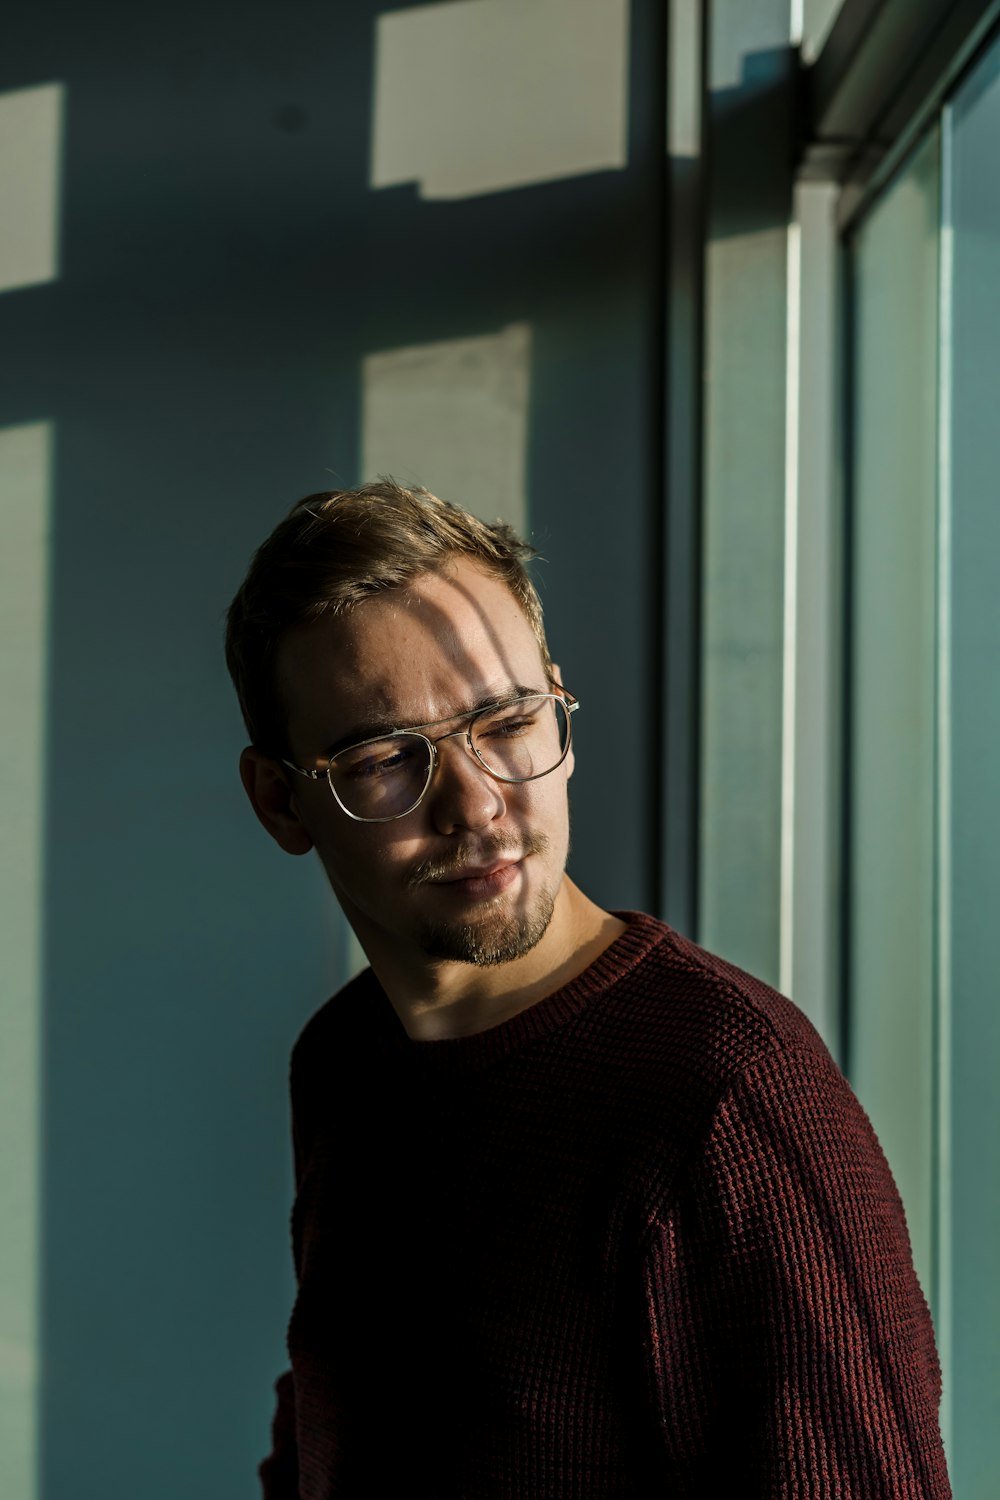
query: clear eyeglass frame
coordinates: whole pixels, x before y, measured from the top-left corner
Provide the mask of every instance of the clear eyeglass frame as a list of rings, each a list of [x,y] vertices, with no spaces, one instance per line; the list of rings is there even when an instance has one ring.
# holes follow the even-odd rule
[[[438,744],[449,739],[464,735],[468,750],[485,773],[495,780],[511,784],[520,784],[540,779],[556,770],[565,760],[570,750],[572,738],[572,715],[580,706],[580,700],[563,688],[559,693],[541,693],[523,694],[500,703],[491,704],[468,713],[414,726],[402,726],[345,747],[330,759],[329,763],[324,769],[308,769],[282,758],[281,765],[312,781],[326,781],[338,806],[349,819],[365,823],[387,823],[407,816],[419,806],[431,785],[438,763]],[[386,817],[365,817],[350,810],[343,802],[334,785],[332,774],[337,759],[389,738],[394,735],[408,735],[422,740],[428,749],[428,768],[424,784],[413,802],[404,810]],[[490,767],[477,750],[473,737],[473,731],[477,721],[505,708],[536,699],[548,699],[560,704],[565,713],[566,735],[559,759],[545,770],[526,777],[506,776]],[[432,739],[422,731],[456,720],[462,721],[462,726]]]

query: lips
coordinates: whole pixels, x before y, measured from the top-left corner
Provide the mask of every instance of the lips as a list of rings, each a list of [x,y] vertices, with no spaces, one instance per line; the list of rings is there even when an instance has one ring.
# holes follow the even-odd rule
[[[522,865],[521,859],[497,861],[490,866],[476,867],[468,866],[456,874],[429,883],[447,900],[488,901],[501,895],[517,882]]]
[[[523,833],[519,835],[500,836],[477,844],[456,847],[443,855],[433,856],[423,861],[412,869],[406,881],[407,889],[414,890],[429,884],[439,889],[455,888],[468,891],[480,882],[500,884],[505,889],[529,856],[543,854],[550,843],[547,836],[535,833]]]
[[[509,859],[499,860],[485,866],[465,866],[456,873],[441,877],[437,883],[445,884],[460,883],[471,880],[483,880],[492,878],[504,870],[520,863],[522,856]]]

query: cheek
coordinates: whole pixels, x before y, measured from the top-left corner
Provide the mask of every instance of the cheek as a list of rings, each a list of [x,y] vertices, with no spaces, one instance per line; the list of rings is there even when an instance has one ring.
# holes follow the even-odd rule
[[[529,794],[523,805],[525,817],[541,832],[547,834],[556,846],[568,836],[569,814],[566,773],[563,767],[557,772],[539,782],[526,784],[524,791]]]
[[[317,842],[324,864],[346,888],[390,880],[398,876],[426,855],[425,841],[413,836],[403,838],[385,833],[385,825],[348,824],[334,829],[326,829],[323,840]]]

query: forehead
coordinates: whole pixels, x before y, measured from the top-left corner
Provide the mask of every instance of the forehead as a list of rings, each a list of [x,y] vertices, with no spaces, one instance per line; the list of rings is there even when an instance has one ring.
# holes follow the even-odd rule
[[[520,685],[546,686],[540,647],[521,606],[505,584],[468,559],[459,558],[445,572],[421,574],[406,587],[369,599],[346,615],[296,630],[283,641],[278,656],[278,685],[288,713],[291,741],[326,744],[355,724],[380,716],[401,724],[429,722],[473,706],[486,696]]]

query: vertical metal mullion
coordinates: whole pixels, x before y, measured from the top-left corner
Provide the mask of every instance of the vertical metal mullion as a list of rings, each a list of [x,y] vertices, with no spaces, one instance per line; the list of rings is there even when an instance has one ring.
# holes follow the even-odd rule
[[[932,1299],[943,1375],[941,1430],[947,1452],[951,1443],[952,1313],[951,1302],[951,890],[951,579],[952,461],[951,438],[952,275],[953,257],[952,207],[952,106],[943,109],[939,131],[939,241],[937,403],[937,487],[935,725],[935,793],[933,1053],[932,1220]]]
[[[662,578],[660,743],[662,769],[657,910],[673,926],[693,935],[697,929],[700,688],[703,297],[705,215],[704,190],[705,4],[700,0],[671,0],[668,11],[666,129],[666,280],[664,318],[663,520],[659,564]]]
[[[855,407],[857,349],[856,330],[856,284],[853,241],[844,241],[841,251],[842,363],[839,381],[843,432],[843,470],[842,637],[841,698],[843,706],[841,725],[841,754],[840,953],[839,1047],[842,1064],[849,1077],[852,1069],[851,993],[853,929],[850,897],[853,843],[852,836],[855,780],[855,769],[852,745],[855,644],[854,619],[854,573],[856,528],[855,505],[856,434]]]

